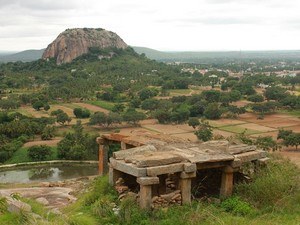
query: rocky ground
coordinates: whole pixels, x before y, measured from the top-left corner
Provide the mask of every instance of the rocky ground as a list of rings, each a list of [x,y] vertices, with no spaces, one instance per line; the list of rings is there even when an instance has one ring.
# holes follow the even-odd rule
[[[77,200],[77,196],[82,193],[86,191],[88,184],[97,176],[93,176],[89,177],[85,177],[63,181],[55,182],[50,182],[34,183],[23,185],[15,185],[12,187],[11,185],[1,186],[0,193],[0,198],[6,198],[8,205],[9,211],[16,212],[21,210],[30,211],[31,207],[27,204],[17,199],[13,198],[13,196],[21,196],[21,197],[33,199],[45,206],[48,209],[55,213],[60,214],[60,209]]]

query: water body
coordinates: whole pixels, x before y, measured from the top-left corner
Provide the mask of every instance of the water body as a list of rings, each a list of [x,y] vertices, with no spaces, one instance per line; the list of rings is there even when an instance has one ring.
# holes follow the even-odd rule
[[[87,164],[89,165],[53,165],[41,166],[17,168],[12,169],[4,171],[0,171],[0,183],[20,183],[41,182],[52,182],[65,180],[75,178],[86,176],[92,176],[98,174],[98,170],[97,165],[93,165]]]

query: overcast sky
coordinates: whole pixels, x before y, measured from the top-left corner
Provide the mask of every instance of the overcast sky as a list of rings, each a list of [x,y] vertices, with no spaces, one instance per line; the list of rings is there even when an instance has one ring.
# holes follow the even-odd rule
[[[51,42],[63,31],[68,28],[87,27],[102,28],[116,32],[128,45],[149,47],[160,50],[186,50],[190,51],[211,50],[277,50],[300,49],[300,0],[0,0],[0,50],[16,51],[20,50],[45,48]]]

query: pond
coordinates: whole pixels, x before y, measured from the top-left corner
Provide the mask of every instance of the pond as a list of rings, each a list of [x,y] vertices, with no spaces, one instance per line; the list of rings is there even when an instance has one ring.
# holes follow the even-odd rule
[[[63,165],[50,165],[23,167],[19,167],[3,171],[0,171],[0,183],[19,183],[42,182],[52,182],[65,180],[80,177],[98,175],[98,169],[97,165],[93,165],[89,164],[85,165],[69,165],[65,164]]]

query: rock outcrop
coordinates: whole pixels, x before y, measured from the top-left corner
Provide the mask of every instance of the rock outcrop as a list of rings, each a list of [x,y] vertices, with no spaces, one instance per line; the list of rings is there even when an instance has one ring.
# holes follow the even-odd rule
[[[45,59],[51,58],[55,58],[57,64],[68,63],[79,56],[88,53],[90,47],[96,47],[102,49],[111,47],[124,49],[128,47],[126,43],[115,33],[99,28],[95,29],[91,28],[77,28],[73,29],[68,29],[59,35],[46,49],[43,54],[42,58]]]

